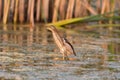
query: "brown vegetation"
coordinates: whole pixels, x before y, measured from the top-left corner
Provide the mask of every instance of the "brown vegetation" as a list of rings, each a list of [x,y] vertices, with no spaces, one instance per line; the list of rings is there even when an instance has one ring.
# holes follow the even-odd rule
[[[119,5],[120,5],[120,1],[118,0],[86,0],[0,0],[0,21],[2,17],[3,19],[3,23],[6,24],[8,19],[9,18],[13,18],[9,20],[13,20],[14,23],[24,23],[28,21],[33,27],[34,25],[34,21],[40,22],[44,21],[48,22],[48,20],[54,22],[58,21],[59,20],[68,19],[76,17],[82,17],[92,15],[103,14],[107,12],[113,11],[117,9],[118,9]],[[112,16],[115,14],[109,14],[111,15],[106,15],[108,16]],[[9,15],[14,15],[11,17],[9,17]]]

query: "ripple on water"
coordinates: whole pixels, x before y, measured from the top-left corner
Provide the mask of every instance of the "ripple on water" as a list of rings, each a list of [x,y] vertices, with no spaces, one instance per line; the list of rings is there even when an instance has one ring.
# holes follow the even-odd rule
[[[32,33],[29,29],[30,28],[19,27],[15,28],[17,29],[16,33],[14,30],[10,30],[5,31],[3,29],[3,33],[0,33],[0,50],[5,52],[0,52],[0,79],[19,80],[120,80],[120,61],[119,48],[119,44],[118,44],[120,40],[118,38],[110,39],[109,36],[107,37],[103,35],[99,34],[97,38],[92,34],[87,32],[87,35],[82,33],[78,34],[72,35],[66,32],[68,40],[70,40],[72,43],[75,49],[77,56],[69,56],[71,60],[67,61],[62,60],[62,54],[60,54],[59,50],[54,43],[51,33],[49,34],[43,27],[44,31],[40,30],[43,28],[36,26]],[[15,29],[14,28],[9,26],[8,28],[13,29]],[[1,30],[4,27],[2,26]],[[114,43],[112,42],[116,42],[116,44]]]

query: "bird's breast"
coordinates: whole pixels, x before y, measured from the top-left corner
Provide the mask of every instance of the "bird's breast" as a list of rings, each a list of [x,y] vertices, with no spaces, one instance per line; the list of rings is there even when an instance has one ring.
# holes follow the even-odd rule
[[[65,51],[66,51],[64,47],[62,47],[60,51],[61,53],[65,53]]]

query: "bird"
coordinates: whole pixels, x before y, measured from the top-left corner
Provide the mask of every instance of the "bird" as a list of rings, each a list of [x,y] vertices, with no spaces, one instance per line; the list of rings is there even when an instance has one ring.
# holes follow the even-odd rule
[[[74,49],[70,42],[65,38],[63,36],[62,38],[58,31],[55,27],[54,25],[51,25],[46,28],[51,31],[53,36],[53,38],[56,44],[60,50],[60,54],[61,52],[63,56],[63,60],[64,60],[68,59],[69,61],[69,59],[68,55],[71,55],[72,54],[76,56],[75,50]]]

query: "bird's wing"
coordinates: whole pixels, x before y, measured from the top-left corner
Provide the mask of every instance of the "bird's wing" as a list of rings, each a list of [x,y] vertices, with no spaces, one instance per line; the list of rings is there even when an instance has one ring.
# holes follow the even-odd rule
[[[68,51],[76,56],[76,54],[73,47],[69,41],[65,38],[63,38],[64,44],[67,50]]]

